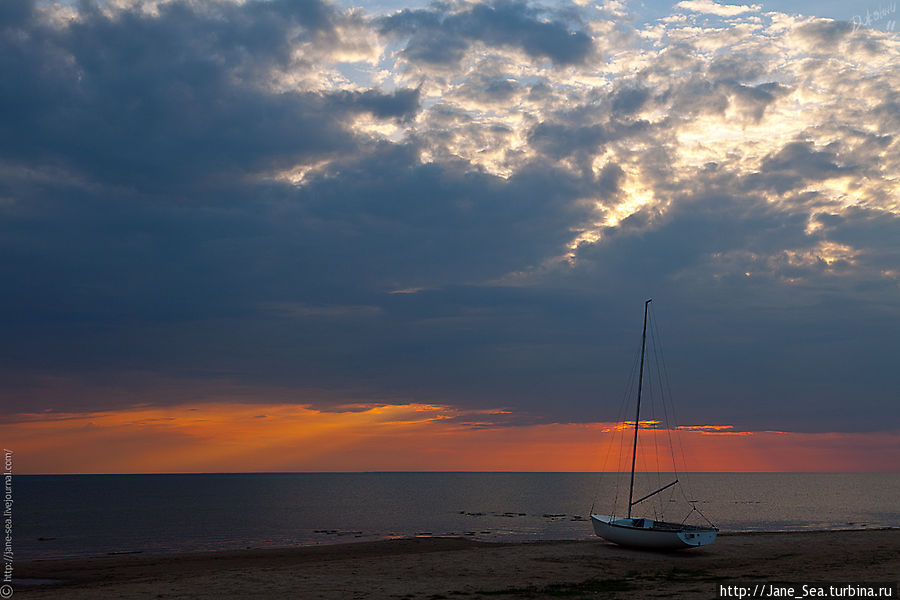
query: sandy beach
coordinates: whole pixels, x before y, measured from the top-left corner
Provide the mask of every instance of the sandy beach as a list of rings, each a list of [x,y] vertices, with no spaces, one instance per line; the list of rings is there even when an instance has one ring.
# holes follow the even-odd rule
[[[59,580],[59,585],[15,586],[15,597],[88,599],[93,598],[260,598],[347,599],[538,598],[551,597],[592,598],[715,598],[719,585],[752,584],[764,582],[896,582],[900,573],[900,528],[872,531],[724,534],[710,547],[672,553],[657,553],[625,549],[600,540],[496,544],[457,538],[423,538],[311,547],[163,555],[134,554],[82,559],[38,561],[16,564],[15,577]]]

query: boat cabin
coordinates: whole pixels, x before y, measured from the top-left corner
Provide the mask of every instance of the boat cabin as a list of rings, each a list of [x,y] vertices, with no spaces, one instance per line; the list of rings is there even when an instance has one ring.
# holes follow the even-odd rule
[[[654,525],[654,521],[650,519],[644,518],[636,518],[632,519],[633,527],[638,528],[652,529]]]

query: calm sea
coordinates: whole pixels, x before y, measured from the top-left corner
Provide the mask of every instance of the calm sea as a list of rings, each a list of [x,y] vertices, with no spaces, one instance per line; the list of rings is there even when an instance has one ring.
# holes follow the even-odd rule
[[[17,560],[133,552],[168,552],[297,546],[415,536],[463,536],[490,541],[553,539],[583,539],[593,537],[588,517],[594,499],[597,513],[607,513],[615,498],[627,498],[627,485],[613,475],[573,473],[359,473],[345,474],[62,475],[19,475],[14,477],[13,541]],[[725,531],[772,531],[826,529],[857,529],[900,526],[900,474],[738,474],[706,473],[681,476],[690,497],[704,515]],[[652,516],[654,510],[665,510],[664,518],[680,521],[690,509],[676,501],[674,487],[654,497],[656,508],[640,505],[644,516]],[[636,490],[655,490],[653,481],[637,481]]]

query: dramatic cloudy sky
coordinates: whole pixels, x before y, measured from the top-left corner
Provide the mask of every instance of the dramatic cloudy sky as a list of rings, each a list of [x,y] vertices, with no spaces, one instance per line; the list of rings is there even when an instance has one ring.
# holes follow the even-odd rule
[[[22,468],[38,472],[126,470],[305,470],[375,468],[527,468],[524,448],[546,448],[615,419],[638,339],[644,298],[653,297],[682,424],[724,426],[734,444],[757,440],[752,451],[731,446],[739,464],[709,468],[885,469],[900,463],[900,94],[900,53],[894,3],[758,3],[487,0],[426,2],[115,0],[77,3],[3,0],[0,14],[0,309],[3,440],[20,453]],[[789,446],[811,458],[795,465],[758,457]],[[479,462],[472,457],[507,438],[507,462]],[[230,469],[230,456],[257,457]],[[161,460],[159,446],[176,448]]]

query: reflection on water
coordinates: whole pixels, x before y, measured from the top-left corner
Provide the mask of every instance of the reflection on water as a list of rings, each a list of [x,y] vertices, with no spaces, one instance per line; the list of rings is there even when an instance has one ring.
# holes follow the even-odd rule
[[[593,536],[588,518],[593,501],[596,512],[604,513],[627,497],[627,484],[613,474],[555,473],[365,473],[361,474],[263,474],[16,476],[15,546],[18,559],[105,554],[115,552],[167,552],[309,545],[415,536],[461,536],[490,541],[533,539],[583,539]],[[641,506],[642,514],[655,515],[661,510],[667,519],[681,520],[690,509],[684,498],[695,500],[700,511],[725,531],[857,529],[900,525],[900,474],[739,474],[707,473],[680,475],[686,494],[660,494]],[[643,494],[656,488],[639,475],[634,488]]]

